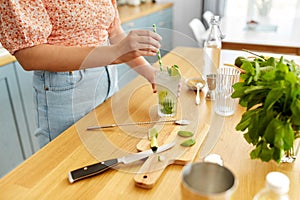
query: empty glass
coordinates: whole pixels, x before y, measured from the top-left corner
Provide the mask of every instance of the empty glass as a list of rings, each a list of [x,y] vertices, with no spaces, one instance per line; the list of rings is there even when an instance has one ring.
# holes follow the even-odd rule
[[[234,114],[237,106],[238,104],[238,100],[236,97],[235,99],[231,98],[231,96],[234,90],[232,86],[234,84],[239,81],[240,77],[240,71],[232,67],[222,67],[217,70],[216,87],[216,98],[214,107],[215,111],[218,115],[225,116],[229,116]]]

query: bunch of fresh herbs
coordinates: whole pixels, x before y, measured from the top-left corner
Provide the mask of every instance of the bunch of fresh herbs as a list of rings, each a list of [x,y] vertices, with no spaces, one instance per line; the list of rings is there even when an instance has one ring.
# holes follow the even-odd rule
[[[249,153],[252,159],[258,158],[264,161],[274,160],[279,163],[285,152],[293,148],[294,140],[299,137],[300,117],[300,89],[299,66],[293,61],[287,60],[282,57],[278,59],[271,57],[258,56],[253,59],[239,58],[242,64],[240,67],[246,72],[240,76],[243,81],[233,85],[234,91],[232,98],[239,98],[239,105],[246,107],[246,111],[237,125],[235,130],[243,131],[247,142],[254,145],[254,149]]]

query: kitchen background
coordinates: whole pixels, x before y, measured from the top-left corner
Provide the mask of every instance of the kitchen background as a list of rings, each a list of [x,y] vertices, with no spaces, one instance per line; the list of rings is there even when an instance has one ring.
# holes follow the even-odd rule
[[[0,177],[4,175],[26,159],[39,149],[36,141],[33,135],[35,128],[34,109],[32,95],[32,72],[24,71],[17,61],[10,56],[6,50],[0,47],[0,142]],[[287,20],[300,16],[299,12],[300,8],[300,0],[291,0],[287,1],[279,0],[250,0],[246,1],[242,0],[170,0],[155,0],[159,3],[173,3],[172,7],[166,8],[161,11],[146,15],[139,19],[133,19],[137,28],[145,25],[145,21],[150,22],[147,24],[157,23],[160,21],[165,21],[165,30],[171,32],[173,37],[165,37],[163,41],[167,51],[177,46],[197,46],[198,44],[194,38],[193,33],[188,24],[194,18],[202,19],[203,14],[207,9],[218,15],[223,16],[237,17],[246,21],[248,16],[251,12],[250,8],[254,2],[269,2],[272,8],[270,11],[269,16],[273,18],[283,18]],[[120,87],[126,85],[135,75],[124,66],[120,66],[122,77],[120,77]],[[130,30],[131,21],[122,24],[125,29]],[[139,0],[125,0],[138,4],[142,2]],[[124,0],[118,0],[118,3],[124,3]],[[143,0],[151,2],[153,0]]]

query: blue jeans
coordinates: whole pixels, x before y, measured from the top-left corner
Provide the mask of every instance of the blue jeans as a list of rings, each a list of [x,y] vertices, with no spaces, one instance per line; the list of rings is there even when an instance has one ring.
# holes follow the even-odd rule
[[[36,116],[37,130],[35,131],[35,135],[38,139],[40,147],[44,146],[77,121],[108,98],[118,91],[117,76],[117,68],[114,66],[109,66],[69,72],[59,72],[35,71],[33,76],[34,98],[36,110]]]

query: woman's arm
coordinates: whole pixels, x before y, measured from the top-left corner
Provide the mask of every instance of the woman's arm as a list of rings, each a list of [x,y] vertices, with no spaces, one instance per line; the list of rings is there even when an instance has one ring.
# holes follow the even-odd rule
[[[118,38],[118,42],[113,42],[111,46],[85,47],[73,46],[72,47],[44,44],[19,50],[14,54],[17,59],[25,70],[36,70],[59,71],[70,71],[75,70],[109,65],[109,64],[126,62],[141,56],[154,56],[160,46],[159,41],[162,37],[149,31],[139,30],[129,32],[128,36],[122,35]]]

